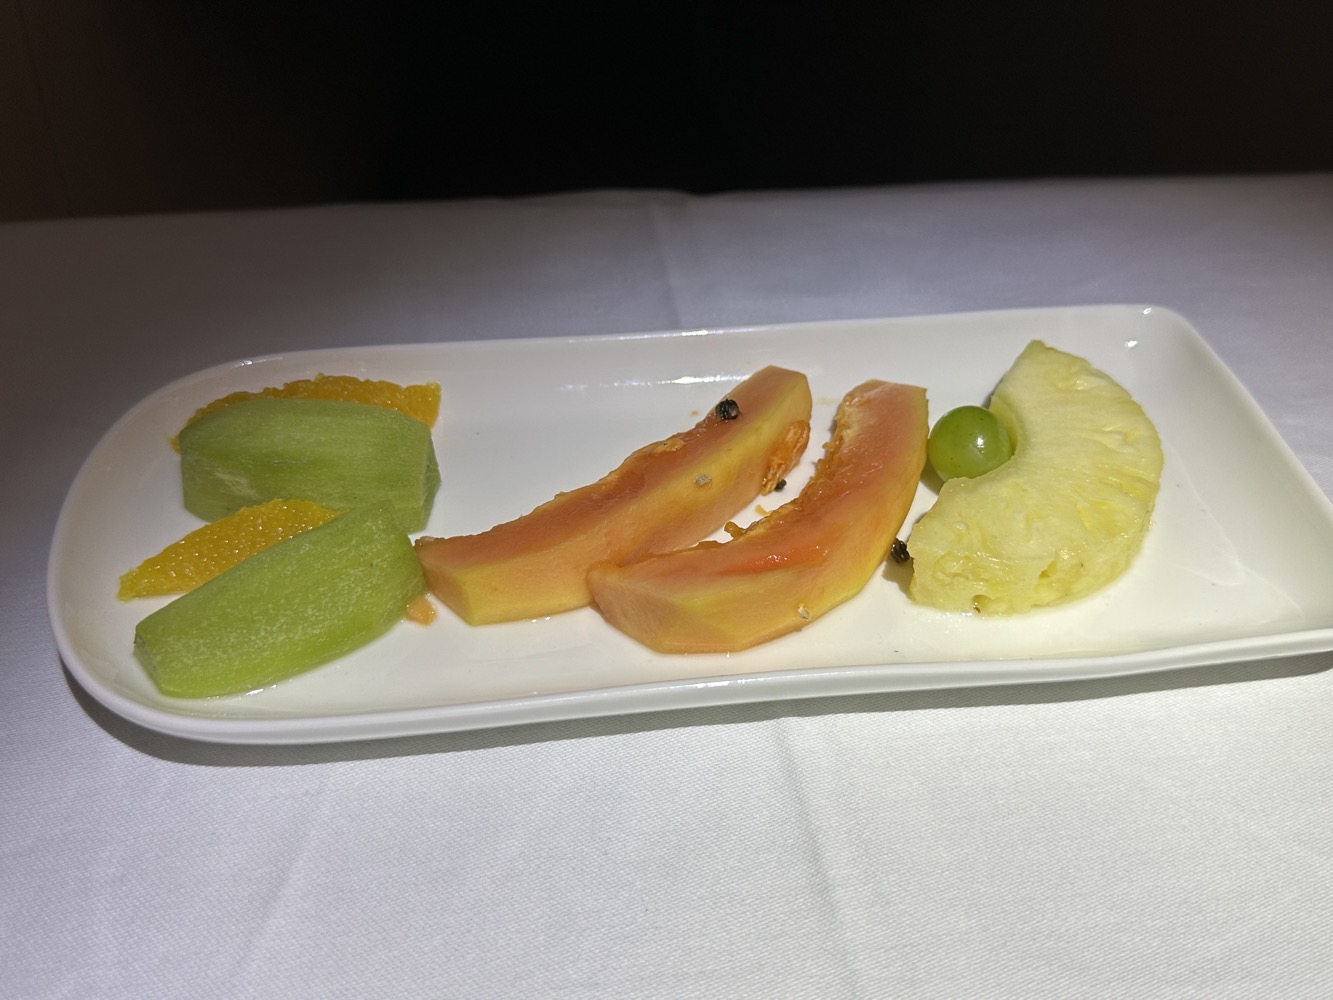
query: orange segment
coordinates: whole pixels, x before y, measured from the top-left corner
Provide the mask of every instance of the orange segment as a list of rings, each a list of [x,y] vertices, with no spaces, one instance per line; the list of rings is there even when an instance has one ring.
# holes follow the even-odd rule
[[[121,577],[118,595],[119,600],[181,593],[192,590],[252,555],[278,542],[323,524],[335,517],[333,512],[309,501],[280,499],[249,507],[193,531]]]
[[[441,392],[439,384],[434,382],[405,386],[383,380],[369,380],[343,375],[325,375],[321,373],[314,378],[290,382],[278,387],[269,387],[256,392],[244,391],[236,392],[215,400],[196,411],[187,423],[191,423],[202,415],[237,401],[261,397],[303,398],[336,400],[380,406],[396,410],[432,426],[438,416]]]
[[[435,620],[436,614],[435,605],[431,602],[429,597],[423,594],[408,605],[405,614],[407,620],[420,625],[429,625]]]

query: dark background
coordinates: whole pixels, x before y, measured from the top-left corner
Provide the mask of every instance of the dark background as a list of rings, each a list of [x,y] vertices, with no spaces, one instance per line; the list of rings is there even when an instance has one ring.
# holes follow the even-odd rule
[[[1279,0],[1241,7],[1189,0],[1031,0],[1003,6],[951,0],[811,5],[576,1],[341,4],[295,0],[268,4],[153,0],[0,0],[0,219],[357,201],[518,195],[603,187],[662,187],[698,192],[1023,177],[1333,170],[1333,4]]]

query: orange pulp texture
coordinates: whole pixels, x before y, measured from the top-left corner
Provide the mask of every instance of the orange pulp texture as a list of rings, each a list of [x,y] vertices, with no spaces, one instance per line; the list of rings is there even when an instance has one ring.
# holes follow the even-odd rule
[[[243,509],[191,532],[121,577],[117,598],[122,600],[182,593],[193,589],[269,546],[328,522],[335,513],[309,501],[277,499]]]
[[[438,417],[441,393],[440,384],[432,382],[405,386],[383,380],[369,380],[343,375],[325,375],[321,373],[310,379],[303,379],[255,391],[239,391],[217,399],[198,409],[187,422],[187,426],[205,414],[234,402],[263,397],[298,398],[334,400],[380,406],[396,410],[432,426]]]

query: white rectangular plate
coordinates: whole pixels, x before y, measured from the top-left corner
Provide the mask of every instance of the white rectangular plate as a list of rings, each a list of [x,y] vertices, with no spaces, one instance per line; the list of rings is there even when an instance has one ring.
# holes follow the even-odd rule
[[[1333,508],[1234,377],[1181,316],[1159,307],[1122,305],[656,333],[609,337],[447,343],[316,351],[246,360],[197,373],[158,391],[126,414],[97,445],[71,487],[54,536],[48,579],[50,613],[62,658],[79,683],[108,708],[144,726],[173,735],[220,742],[289,743],[362,739],[716,704],[872,692],[1089,678],[1333,649]],[[1005,620],[945,614],[911,604],[904,591],[906,569],[892,565],[857,597],[797,634],[736,655],[656,655],[615,631],[590,609],[540,620],[472,628],[443,610],[430,627],[403,623],[367,648],[287,682],[244,696],[191,702],[159,695],[131,653],[135,624],[163,601],[117,601],[119,575],[198,525],[179,503],[178,458],[167,442],[197,407],[223,394],[325,373],[442,384],[443,404],[434,435],[444,480],[425,534],[474,533],[605,474],[634,448],[690,426],[734,384],[767,363],[805,371],[816,399],[811,447],[789,480],[788,498],[808,479],[841,395],[868,377],[925,385],[933,417],[963,403],[982,402],[1025,344],[1035,338],[1087,358],[1125,385],[1159,427],[1167,456],[1161,494],[1143,551],[1126,576],[1084,601]],[[923,484],[908,525],[934,501]]]

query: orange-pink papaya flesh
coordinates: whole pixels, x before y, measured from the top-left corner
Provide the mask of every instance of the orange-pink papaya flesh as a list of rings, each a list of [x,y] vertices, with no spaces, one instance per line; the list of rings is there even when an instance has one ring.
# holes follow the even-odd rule
[[[694,547],[625,565],[599,564],[589,572],[589,585],[598,609],[611,624],[653,650],[669,653],[734,652],[798,630],[860,592],[883,563],[912,504],[926,458],[928,423],[925,391],[919,387],[869,380],[847,394],[837,411],[834,431],[813,475],[801,494],[726,542],[704,542]]]
[[[793,467],[808,444],[811,398],[807,378],[800,373],[770,365],[739,384],[726,396],[735,406],[715,407],[691,429],[634,451],[619,467],[595,483],[559,495],[527,514],[478,534],[418,539],[416,547],[431,592],[463,620],[474,625],[543,617],[588,605],[587,571],[593,564],[626,562],[691,545],[715,532],[758,496],[769,492]]]

